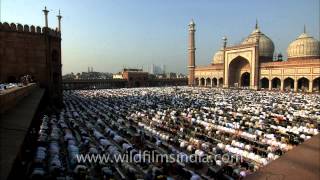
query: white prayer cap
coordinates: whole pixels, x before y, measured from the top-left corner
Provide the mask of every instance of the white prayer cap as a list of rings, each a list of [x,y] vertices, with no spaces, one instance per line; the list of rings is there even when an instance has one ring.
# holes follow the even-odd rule
[[[218,166],[222,166],[222,161],[221,160],[217,160],[216,163]]]
[[[188,145],[187,150],[191,152],[193,148],[193,146],[192,145]]]
[[[265,158],[261,158],[260,161],[263,165],[267,165],[268,163],[268,162]]]

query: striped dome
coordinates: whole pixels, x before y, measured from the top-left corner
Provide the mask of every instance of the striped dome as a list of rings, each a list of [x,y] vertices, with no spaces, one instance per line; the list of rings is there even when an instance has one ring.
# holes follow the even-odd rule
[[[259,56],[261,57],[265,57],[272,58],[274,53],[274,44],[270,38],[260,31],[258,27],[256,27],[256,29],[240,44],[249,44],[254,43],[256,42],[258,37],[259,37]]]
[[[220,50],[216,52],[212,59],[212,64],[220,64],[224,62],[223,55],[223,50]]]

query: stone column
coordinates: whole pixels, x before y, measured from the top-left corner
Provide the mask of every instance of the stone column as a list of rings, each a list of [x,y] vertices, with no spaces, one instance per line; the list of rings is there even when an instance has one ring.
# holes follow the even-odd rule
[[[313,86],[312,87],[313,83],[312,82],[314,81],[310,80],[309,81],[309,92],[312,92],[312,88]]]
[[[211,80],[211,87],[213,87],[213,79],[209,79]]]
[[[48,27],[48,15],[49,11],[47,10],[46,5],[44,10],[43,10],[45,17],[45,27]]]
[[[294,80],[294,92],[297,92],[298,90],[298,80]]]
[[[195,24],[193,20],[189,23],[189,40],[188,57],[189,60],[188,65],[188,75],[189,73],[188,81],[188,85],[190,86],[194,86],[195,82],[194,80],[195,74],[195,49],[196,51],[195,44]]]
[[[269,80],[269,90],[272,90],[272,80]]]
[[[284,91],[284,81],[285,80],[281,79],[281,85],[280,90],[283,91]]]

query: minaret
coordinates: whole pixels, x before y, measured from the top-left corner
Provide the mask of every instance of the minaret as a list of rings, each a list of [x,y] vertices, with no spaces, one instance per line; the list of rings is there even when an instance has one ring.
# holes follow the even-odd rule
[[[254,69],[252,69],[253,73],[252,71],[250,75],[251,76],[250,83],[251,89],[258,90],[259,84],[259,68],[260,61],[263,61],[263,59],[260,60],[259,58],[260,56],[259,48],[260,42],[260,35],[261,37],[260,31],[258,31],[255,44],[255,60],[253,65]],[[258,24],[258,20],[256,20],[255,30],[259,30]]]
[[[59,13],[57,17],[58,19],[58,32],[61,32],[61,21],[62,17],[60,13],[60,9],[59,12]]]
[[[188,76],[189,74],[188,81],[188,85],[190,86],[194,86],[195,84],[195,49],[196,51],[195,44],[195,24],[193,20],[189,23],[189,39],[188,56]]]
[[[48,27],[48,15],[49,11],[47,10],[46,5],[44,10],[43,10],[45,17],[45,27],[49,28]]]

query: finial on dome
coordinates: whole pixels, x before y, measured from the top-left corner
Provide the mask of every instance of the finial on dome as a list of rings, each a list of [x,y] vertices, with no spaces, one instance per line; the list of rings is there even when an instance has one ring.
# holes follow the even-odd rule
[[[255,29],[256,29],[260,28],[258,26],[258,19],[256,19]]]
[[[304,28],[303,33],[306,33],[306,25],[304,23]]]
[[[196,24],[195,23],[193,18],[192,18],[189,24],[192,25]]]

